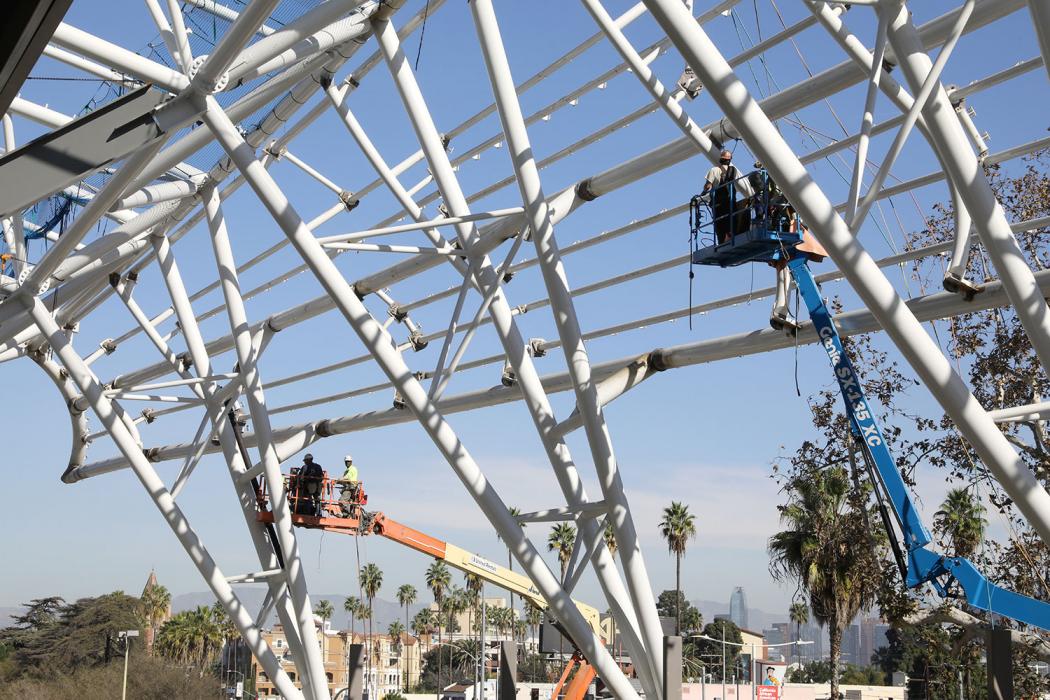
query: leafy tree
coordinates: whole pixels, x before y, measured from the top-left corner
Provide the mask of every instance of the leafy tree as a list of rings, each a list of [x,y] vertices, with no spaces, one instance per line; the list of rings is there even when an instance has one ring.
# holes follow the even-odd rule
[[[676,590],[681,597],[681,585],[680,570],[681,560],[685,553],[688,541],[696,537],[695,516],[689,512],[688,506],[679,502],[672,502],[670,506],[664,509],[663,517],[659,525],[662,535],[667,543],[669,552],[674,554],[676,562]],[[675,634],[680,636],[682,627],[681,622],[682,606],[678,605],[675,612]]]
[[[701,633],[705,638],[689,638],[683,646],[683,656],[698,664],[706,666],[709,672],[720,681],[722,680],[723,652],[727,679],[731,677],[731,671],[736,668],[741,651],[742,636],[738,627],[730,620],[718,620],[705,625]],[[724,645],[722,641],[731,642]]]
[[[9,651],[9,673],[13,676],[41,678],[57,675],[68,675],[76,670],[102,664],[117,653],[118,632],[125,630],[142,630],[144,626],[139,600],[119,591],[94,598],[84,598],[68,604],[58,597],[35,599],[26,605],[28,611],[14,618],[15,626],[0,630],[0,641]],[[132,652],[136,654],[144,648],[132,645]]]
[[[949,491],[939,510],[934,515],[934,530],[951,543],[951,549],[955,556],[972,558],[983,540],[986,523],[984,516],[985,509],[976,496],[965,488],[957,488]]]
[[[603,532],[603,540],[611,555],[615,556],[618,549],[618,545],[616,539],[613,524],[610,519],[606,519]]]

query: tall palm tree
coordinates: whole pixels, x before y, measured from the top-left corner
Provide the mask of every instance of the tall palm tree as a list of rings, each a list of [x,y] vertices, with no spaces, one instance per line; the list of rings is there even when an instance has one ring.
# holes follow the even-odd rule
[[[685,553],[689,539],[695,538],[696,534],[695,516],[689,512],[689,506],[682,503],[672,501],[671,505],[663,510],[663,518],[659,525],[662,535],[667,543],[669,552],[675,555],[676,563],[676,618],[675,635],[681,635],[681,604],[682,596],[681,592],[680,571],[681,560]]]
[[[211,607],[212,617],[215,623],[219,628],[222,640],[220,648],[220,677],[224,677],[225,666],[227,659],[227,655],[226,650],[232,646],[231,641],[237,639],[238,633],[236,626],[224,607],[217,601]],[[233,650],[237,649],[234,645]]]
[[[398,674],[399,680],[402,679],[402,663],[403,641],[402,636],[405,631],[404,625],[398,620],[395,620],[388,625],[387,633],[392,639],[392,644],[397,655],[398,663]],[[407,693],[407,679],[405,682],[406,691]]]
[[[322,599],[317,603],[314,609],[314,615],[322,619],[322,627],[325,622],[331,619],[334,613],[334,609],[330,601]]]
[[[796,624],[796,634],[795,641],[801,641],[800,626],[809,622],[809,608],[804,601],[794,601],[789,608],[789,618],[792,623]],[[796,656],[801,656],[800,649],[796,646],[795,648]]]
[[[361,606],[361,602],[358,598],[352,597],[347,597],[344,601],[343,607],[345,612],[350,616],[350,643],[353,643],[353,635],[355,631],[355,621],[359,614]]]
[[[480,618],[478,615],[482,603],[481,599],[481,595],[483,587],[483,581],[478,575],[468,572],[464,574],[465,582],[465,589],[464,591],[468,608],[468,632],[475,632],[479,631],[475,627],[475,620],[480,626]]]
[[[408,618],[409,612],[409,606],[415,602],[418,594],[416,588],[409,584],[403,584],[398,588],[397,595],[398,602],[405,609],[405,619],[404,628],[406,631],[409,627],[409,622]],[[408,680],[406,673],[405,688],[405,692],[408,693]]]
[[[362,567],[359,576],[359,581],[363,592],[368,602],[369,632],[368,636],[369,640],[366,650],[370,650],[373,636],[372,622],[374,610],[373,606],[374,600],[382,585],[383,573],[375,563],[369,563]],[[368,653],[369,665],[368,676],[371,682],[372,674],[371,653]],[[375,697],[374,687],[368,697]]]
[[[555,552],[558,558],[561,570],[561,581],[564,582],[576,537],[576,527],[569,523],[560,523],[552,527],[548,536],[547,547],[548,551]]]
[[[533,601],[529,600],[525,610],[525,622],[532,628],[534,643],[538,638],[538,627],[543,618],[543,610],[537,605]]]
[[[146,648],[149,655],[153,655],[153,647],[156,636],[161,624],[170,613],[171,595],[164,585],[155,584],[147,586],[140,599],[140,603],[142,610],[142,615],[148,627],[147,632]]]
[[[971,558],[983,540],[987,522],[984,517],[985,509],[976,496],[965,488],[949,490],[939,509],[934,515],[934,530],[950,541],[955,556],[967,558]]]
[[[807,593],[814,618],[820,625],[828,624],[831,656],[831,697],[837,697],[842,633],[861,610],[867,609],[875,602],[885,540],[867,527],[870,511],[868,493],[851,494],[851,481],[845,469],[839,466],[805,467],[784,485],[789,501],[779,508],[784,530],[773,535],[768,542],[771,573],[780,580],[796,579]]]
[[[513,556],[510,547],[507,547],[508,559],[508,569],[513,570]],[[521,514],[521,510],[517,507],[512,506],[508,508],[511,515],[516,517]],[[512,590],[509,596],[510,604],[510,608],[513,609],[515,604],[514,594]],[[527,525],[524,523],[519,523],[520,527],[524,530]],[[502,537],[497,534],[497,539],[502,541]]]
[[[412,620],[412,629],[415,635],[422,640],[424,637],[427,641],[427,653],[430,649],[431,636],[435,628],[435,624],[433,611],[428,608],[424,608],[416,613]]]
[[[451,574],[447,565],[443,561],[437,560],[429,566],[425,574],[425,581],[433,596],[438,610],[437,620],[438,642],[439,647],[442,641],[442,631],[441,616],[442,604],[445,593],[451,584]],[[441,675],[440,652],[439,653],[438,676],[439,691],[442,687],[441,682]]]

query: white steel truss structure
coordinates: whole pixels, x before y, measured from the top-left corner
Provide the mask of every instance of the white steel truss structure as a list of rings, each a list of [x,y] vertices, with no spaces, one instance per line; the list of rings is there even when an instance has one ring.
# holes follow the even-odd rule
[[[643,0],[615,17],[601,0],[580,0],[598,30],[524,81],[516,82],[504,43],[501,2],[468,0],[469,12],[438,0],[332,0],[299,4],[291,18],[283,0],[250,0],[234,9],[221,3],[144,0],[169,60],[150,59],[63,22],[43,55],[108,85],[157,96],[142,144],[60,181],[41,176],[37,200],[0,199],[8,267],[0,282],[0,361],[33,360],[55,384],[69,409],[74,443],[61,481],[70,484],[130,468],[283,697],[321,700],[329,696],[303,560],[282,480],[282,464],[322,439],[415,420],[549,605],[551,612],[617,698],[639,695],[569,599],[583,572],[594,572],[647,697],[663,697],[663,632],[604,407],[649,378],[669,370],[817,341],[808,323],[793,338],[771,329],[654,349],[651,341],[618,358],[591,361],[591,341],[779,294],[776,286],[587,330],[576,305],[581,299],[685,265],[689,256],[675,255],[573,288],[568,258],[682,216],[686,206],[674,206],[571,244],[557,234],[563,221],[592,202],[685,161],[717,163],[722,147],[739,139],[764,164],[838,268],[817,280],[845,280],[864,306],[836,317],[842,335],[884,331],[1040,536],[1050,543],[1050,496],[1001,432],[998,422],[1050,415],[1046,403],[990,412],[981,406],[921,323],[997,306],[1013,306],[1044,369],[1050,368],[1050,273],[1029,268],[1015,234],[1048,227],[1050,220],[1008,221],[982,168],[1050,147],[1046,137],[991,152],[964,104],[966,98],[1046,67],[1050,52],[1050,4],[1041,0],[957,0],[940,16],[916,26],[903,0],[837,3],[806,0],[807,16],[728,58],[704,27],[735,12],[738,1]],[[578,538],[564,581],[545,562],[524,524],[541,516],[515,515],[453,426],[480,417],[477,408],[522,400],[561,494],[546,516],[576,521]],[[476,36],[475,54],[489,81],[478,94],[484,107],[458,125],[440,124],[403,42],[436,14],[456,13],[459,37]],[[260,567],[248,574],[223,571],[177,502],[185,487],[205,454],[221,453]],[[956,240],[874,259],[857,235],[879,202],[942,180],[956,209]],[[1026,10],[1039,40],[1030,58],[961,86],[945,86],[940,78],[961,38]],[[820,33],[847,54],[842,62],[757,100],[735,70],[806,33]],[[531,143],[539,125],[628,72],[622,90],[645,99],[637,108],[541,158]],[[321,316],[348,325],[360,343],[337,362],[264,377],[265,353],[286,331]],[[802,154],[786,142],[777,125],[797,111],[860,85],[859,131]],[[542,173],[654,114],[680,136],[605,169],[564,182]],[[3,119],[5,147],[0,183],[30,176],[15,130],[30,121],[57,135],[85,128],[86,121],[16,97]],[[397,96],[388,106],[410,127],[419,148],[395,163],[383,151],[390,138],[358,116],[354,98],[364,83],[382,83]],[[529,113],[523,95],[602,44],[619,56],[616,64]],[[304,134],[359,153],[376,176],[355,190],[338,183],[347,173],[323,173],[292,144]],[[26,250],[27,209],[56,195],[75,200],[76,215],[39,257]],[[947,256],[946,291],[904,300],[883,270],[934,256]],[[245,183],[282,239],[255,255],[225,205]],[[277,390],[374,362],[378,379],[279,405],[269,397]],[[855,152],[845,202],[833,204],[807,166],[849,150]],[[916,128],[941,167],[925,175],[890,183],[891,170]],[[284,293],[305,272],[324,293],[270,314],[251,316],[247,303]],[[328,208],[309,219],[272,172],[277,163],[327,196]],[[88,350],[76,347],[102,309],[130,317],[131,329]],[[274,613],[283,625],[301,690],[262,638],[261,625]],[[372,395],[395,396],[395,406],[343,415],[315,414],[326,405]],[[470,369],[501,366],[501,385],[448,393],[456,380]],[[153,444],[150,429],[196,412],[188,442]],[[498,148],[501,167],[473,193],[465,191],[469,164]],[[187,22],[203,13],[225,28],[204,56]],[[979,286],[965,277],[970,254],[979,248],[999,277]],[[521,316],[550,308],[554,339],[530,337]],[[398,209],[373,224],[360,222],[362,206],[386,194]],[[210,282],[192,290],[182,270],[206,257],[216,265]],[[673,49],[694,75],[676,84],[656,60]],[[536,299],[511,296],[515,274],[537,269]],[[248,609],[236,590],[247,581],[266,586],[262,610]],[[627,33],[641,21],[660,28],[660,40],[639,49]],[[881,134],[893,135],[887,153],[868,180],[870,143]],[[147,341],[155,361],[145,365],[121,360],[135,339]],[[256,493],[263,482],[271,496],[272,526],[259,522]],[[391,289],[432,289],[439,274],[453,283],[405,303]],[[719,114],[707,125],[694,120],[696,90]],[[560,347],[566,366],[541,377],[540,358]],[[849,26],[858,14],[875,27],[871,49]],[[490,326],[495,353],[466,359]],[[472,145],[464,136],[486,122],[499,128]],[[110,438],[120,455],[98,459],[93,445]],[[204,324],[224,315],[229,327],[207,340]],[[876,123],[880,95],[900,113]],[[345,233],[317,234],[328,222],[352,220]],[[551,396],[570,391],[572,410],[556,411]],[[441,317],[440,331],[425,333],[418,318]],[[603,543],[608,524],[619,546],[615,557]],[[513,185],[497,206],[477,205]],[[143,299],[141,283],[152,277],[157,292]],[[104,236],[88,236],[104,220],[112,227]],[[274,259],[295,261],[271,275]],[[358,52],[374,43],[374,53],[357,63]],[[569,437],[580,428],[582,440],[570,451]],[[180,465],[164,478],[156,465]],[[253,287],[241,281],[268,269]],[[150,406],[136,415],[133,400]]]

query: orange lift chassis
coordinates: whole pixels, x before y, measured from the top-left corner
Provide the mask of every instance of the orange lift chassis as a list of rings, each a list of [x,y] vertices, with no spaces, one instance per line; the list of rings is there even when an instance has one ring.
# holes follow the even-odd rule
[[[365,511],[368,498],[361,482],[347,482],[328,478],[310,479],[301,476],[294,469],[292,474],[284,477],[284,486],[289,498],[293,524],[298,527],[350,535],[378,535],[431,557],[444,561],[456,569],[476,575],[483,580],[519,595],[545,610],[547,603],[527,577],[475,554],[391,519],[381,512]],[[563,700],[582,700],[597,672],[577,650],[566,666],[552,697],[557,698],[565,686]],[[269,509],[269,495],[263,482],[255,492],[259,506],[258,521],[273,524],[273,514]],[[604,636],[598,609],[584,603],[573,601],[596,634]],[[576,673],[566,687],[566,681],[575,667]]]

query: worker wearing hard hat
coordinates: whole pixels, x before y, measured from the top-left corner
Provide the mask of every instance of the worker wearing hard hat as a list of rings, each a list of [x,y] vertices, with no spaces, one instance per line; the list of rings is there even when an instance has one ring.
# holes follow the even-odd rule
[[[358,468],[354,466],[352,456],[348,454],[344,457],[345,470],[341,478],[338,480],[341,485],[340,505],[345,515],[350,516],[353,514],[353,506],[358,503],[360,486],[358,476]]]

